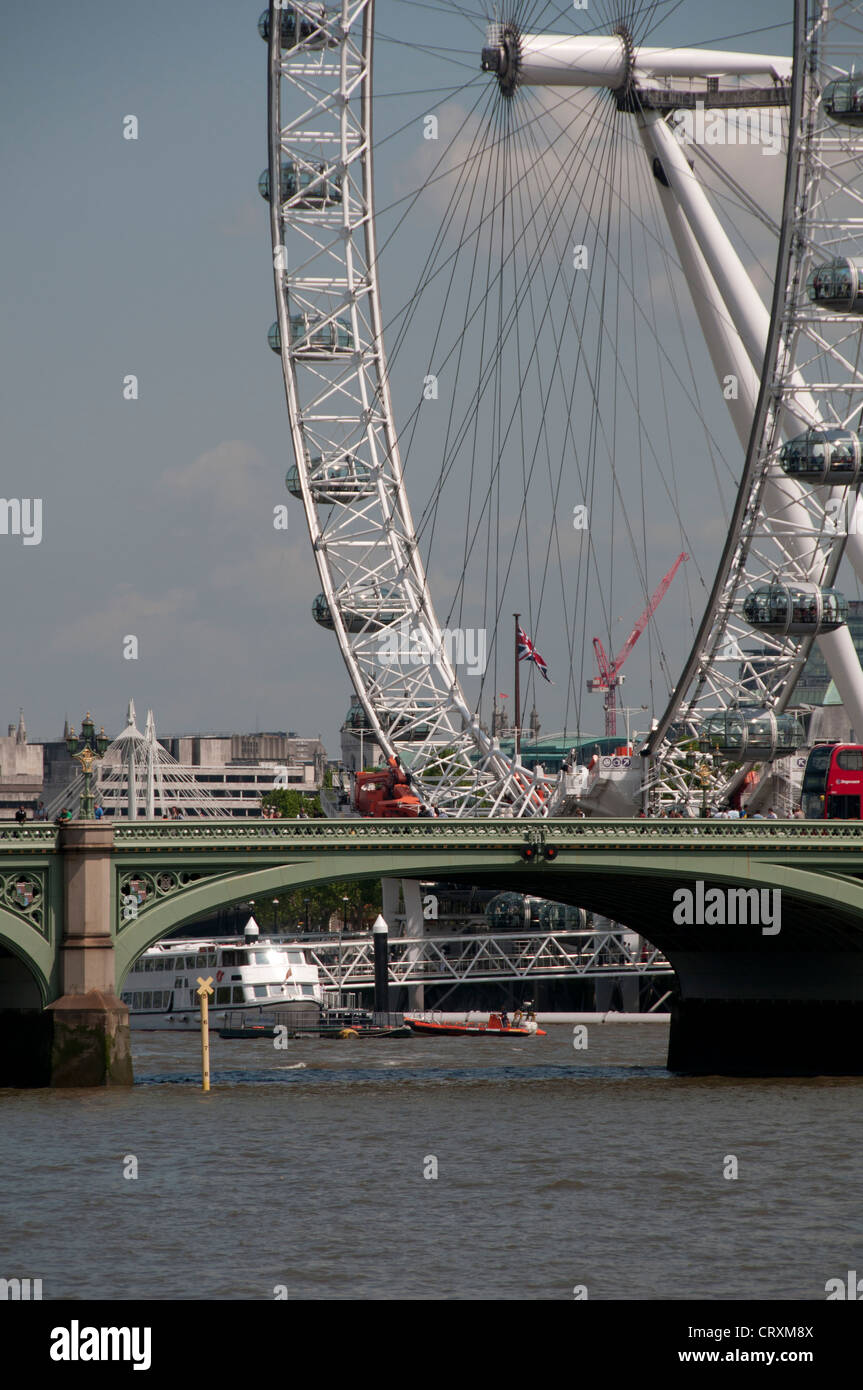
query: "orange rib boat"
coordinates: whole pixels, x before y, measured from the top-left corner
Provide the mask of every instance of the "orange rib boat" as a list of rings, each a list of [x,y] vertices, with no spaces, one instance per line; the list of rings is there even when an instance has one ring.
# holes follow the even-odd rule
[[[472,1022],[461,1023],[449,1022],[422,1015],[404,1015],[404,1021],[417,1034],[445,1036],[546,1036],[546,1031],[538,1027],[533,1017],[524,1017],[520,1011],[514,1014],[511,1022],[506,1014],[490,1013],[488,1023]]]

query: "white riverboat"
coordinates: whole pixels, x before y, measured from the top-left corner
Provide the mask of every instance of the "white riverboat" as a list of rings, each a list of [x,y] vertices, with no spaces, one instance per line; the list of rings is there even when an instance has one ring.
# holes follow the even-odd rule
[[[234,1021],[247,1015],[259,1022],[271,1010],[279,1010],[279,1020],[305,1028],[318,1026],[324,999],[317,966],[308,964],[302,944],[279,937],[261,937],[254,918],[249,919],[242,937],[167,939],[146,950],[128,974],[121,997],[130,1010],[130,1027],[141,1030],[199,1031],[198,978],[211,978],[213,991],[209,1001],[209,1029],[222,1028],[229,1013]]]

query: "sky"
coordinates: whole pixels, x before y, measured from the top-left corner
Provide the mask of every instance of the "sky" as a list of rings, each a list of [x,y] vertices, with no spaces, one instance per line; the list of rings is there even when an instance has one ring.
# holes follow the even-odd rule
[[[155,711],[158,732],[287,729],[322,739],[333,756],[351,688],[334,638],[311,621],[311,602],[320,589],[300,504],[286,494],[283,477],[292,460],[279,362],[265,344],[274,309],[267,209],[255,186],[266,161],[266,50],[255,28],[261,4],[213,0],[205,8],[158,1],[132,8],[87,0],[70,7],[50,1],[41,7],[14,6],[5,20],[0,89],[4,205],[2,381],[2,492],[6,498],[42,499],[42,541],[0,534],[3,668],[0,726],[24,710],[31,739],[57,738],[67,716],[76,726],[86,709],[113,734],[121,729],[128,699]],[[451,146],[471,131],[469,95],[443,92],[476,78],[482,27],[442,4],[378,0],[376,189],[384,228],[396,227],[393,205],[427,168],[430,152],[422,137],[422,111],[433,103]],[[737,46],[782,53],[788,49],[791,5],[784,0],[716,5],[685,0],[657,32],[662,41],[735,46],[734,35],[753,30]],[[423,265],[419,238],[445,207],[447,191],[435,186],[384,251],[384,317],[395,322]],[[392,366],[397,417],[409,419],[435,306],[418,310],[419,336],[401,346]],[[459,586],[464,535],[456,528],[434,537],[429,574],[442,620]],[[556,688],[536,693],[546,729],[561,727],[565,656],[553,607],[534,636],[556,673]],[[724,534],[720,514],[703,515],[703,484],[690,476],[682,511],[702,545],[699,563],[708,583]],[[436,423],[407,453],[408,490],[417,516],[429,498]],[[616,593],[605,617],[625,634],[644,602],[636,575],[621,549]],[[668,599],[669,663],[682,662],[699,589]],[[677,553],[680,528],[652,517],[647,571],[651,589]],[[635,653],[625,699],[635,707],[649,699],[647,657]],[[502,506],[502,535],[517,535],[518,492]],[[683,306],[684,358],[698,352],[690,310]],[[578,565],[578,539],[569,528],[560,573]],[[699,449],[699,421],[681,420],[685,451]],[[585,618],[582,647],[601,618],[601,594]],[[489,616],[472,592],[462,612],[476,622]],[[288,532],[273,530],[273,508],[289,504]],[[138,378],[138,400],[124,400],[124,378]],[[138,118],[138,139],[122,138],[127,115]],[[573,487],[560,504],[568,516],[581,497]],[[571,24],[568,6],[555,5],[559,25]],[[740,461],[722,435],[732,471]],[[596,3],[597,24],[613,9]]]

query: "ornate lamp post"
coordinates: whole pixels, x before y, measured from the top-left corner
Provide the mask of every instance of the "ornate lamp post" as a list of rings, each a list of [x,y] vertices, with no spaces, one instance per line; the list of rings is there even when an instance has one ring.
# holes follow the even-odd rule
[[[84,790],[81,796],[79,818],[83,820],[94,819],[94,799],[91,786],[93,764],[103,758],[110,741],[101,727],[98,737],[95,733],[95,726],[88,711],[82,723],[80,739],[71,729],[66,741],[68,750],[71,756],[80,762],[84,779]]]
[[[698,741],[699,752],[701,757],[701,762],[697,766],[696,771],[702,787],[702,795],[701,818],[708,818],[707,794],[712,778],[711,765],[712,761],[710,740],[702,733]]]

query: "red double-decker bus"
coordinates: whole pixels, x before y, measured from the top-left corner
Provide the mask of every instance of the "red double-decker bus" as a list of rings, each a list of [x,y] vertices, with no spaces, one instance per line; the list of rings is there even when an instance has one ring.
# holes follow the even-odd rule
[[[863,794],[863,745],[837,743],[817,745],[809,755],[803,778],[802,791],[802,808],[806,819],[860,819]]]

